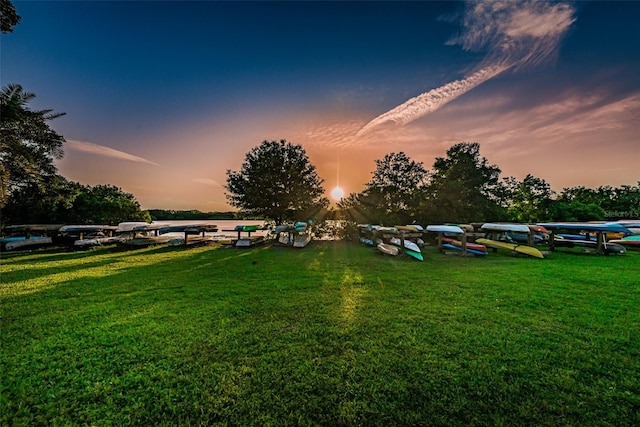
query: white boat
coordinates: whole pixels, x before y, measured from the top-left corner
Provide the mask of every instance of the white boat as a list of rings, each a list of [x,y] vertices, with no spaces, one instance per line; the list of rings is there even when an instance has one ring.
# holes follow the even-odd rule
[[[5,250],[7,251],[20,249],[33,248],[52,244],[52,238],[44,236],[32,236],[28,238],[24,237],[20,238],[14,240],[8,241],[3,245]]]
[[[304,248],[311,240],[311,233],[309,232],[302,232],[304,233],[300,233],[294,234],[293,242],[292,246],[295,247],[300,248]]]
[[[460,227],[459,226],[447,225],[428,225],[426,229],[430,232],[448,233],[457,234],[464,234],[465,231]]]
[[[165,244],[173,239],[171,236],[159,234],[159,230],[164,227],[161,225],[143,223],[139,225],[128,225],[126,226],[129,230],[121,232],[117,243],[128,246],[141,247],[154,245]],[[120,228],[121,223],[118,227]]]

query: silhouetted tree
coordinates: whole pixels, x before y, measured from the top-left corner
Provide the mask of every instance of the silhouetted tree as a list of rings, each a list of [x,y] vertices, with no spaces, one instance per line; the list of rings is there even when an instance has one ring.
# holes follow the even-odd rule
[[[535,177],[529,173],[521,182],[512,177],[503,179],[509,195],[509,204],[507,210],[510,220],[518,222],[529,223],[538,222],[550,219],[549,207],[552,203],[552,199],[555,194],[550,185],[543,179]]]
[[[0,185],[1,189],[0,202],[0,207],[5,205],[8,197],[12,192],[24,187],[35,185],[46,190],[57,171],[52,160],[61,158],[63,154],[62,146],[65,141],[63,137],[50,128],[47,122],[65,113],[52,114],[50,110],[31,111],[27,104],[36,96],[32,93],[24,92],[21,86],[16,84],[11,84],[4,87],[0,92]]]
[[[370,181],[366,185],[362,193],[351,195],[339,203],[341,210],[347,213],[348,217],[358,222],[371,222],[392,225],[409,223],[415,220],[419,213],[418,208],[423,197],[423,191],[428,179],[428,171],[424,168],[422,163],[412,160],[403,152],[386,154],[383,159],[375,160],[376,168]]]
[[[429,196],[424,210],[427,221],[435,223],[448,221],[463,222],[468,222],[500,219],[504,214],[496,194],[500,186],[499,180],[500,170],[498,166],[489,164],[486,158],[480,156],[480,147],[478,143],[457,143],[449,149],[446,157],[437,157],[434,163],[431,181],[428,190]]]
[[[14,5],[8,0],[0,0],[0,29],[1,33],[5,34],[13,31],[14,27],[19,23],[21,18],[16,12]]]
[[[262,216],[280,223],[287,220],[304,219],[312,218],[329,204],[322,187],[323,180],[318,176],[315,166],[309,160],[304,149],[299,145],[294,145],[284,140],[278,141],[264,141],[247,154],[240,170],[236,171],[227,170],[226,196],[231,205],[248,214]]]

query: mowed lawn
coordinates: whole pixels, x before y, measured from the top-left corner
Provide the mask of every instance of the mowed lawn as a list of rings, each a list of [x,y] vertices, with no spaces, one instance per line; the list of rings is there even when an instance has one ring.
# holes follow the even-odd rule
[[[627,426],[640,424],[640,252],[631,250],[624,256],[599,256],[559,251],[542,260],[499,252],[482,259],[442,255],[433,248],[424,249],[424,263],[408,257],[388,258],[371,248],[343,242],[312,242],[305,250],[265,246],[246,250],[214,247],[182,249],[158,247],[132,251],[105,249],[82,252],[41,252],[1,255],[1,324],[0,419],[5,426],[62,425],[256,425],[260,426],[349,425],[523,425]]]

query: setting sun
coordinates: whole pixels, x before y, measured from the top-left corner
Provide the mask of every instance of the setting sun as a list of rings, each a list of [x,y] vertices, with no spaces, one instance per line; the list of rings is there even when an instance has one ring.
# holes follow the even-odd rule
[[[344,196],[344,190],[340,187],[338,186],[333,189],[332,188],[331,194],[330,192],[332,198],[336,201],[337,201],[341,200]]]

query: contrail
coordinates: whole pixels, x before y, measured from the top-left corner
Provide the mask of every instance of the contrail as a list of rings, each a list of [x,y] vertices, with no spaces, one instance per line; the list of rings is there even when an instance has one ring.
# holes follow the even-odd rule
[[[372,120],[359,130],[355,136],[360,136],[382,124],[388,122],[404,125],[436,110],[486,81],[511,68],[516,71],[531,66],[538,65],[555,57],[562,37],[574,21],[574,9],[568,4],[553,4],[549,2],[533,0],[506,2],[484,0],[467,3],[467,9],[463,21],[464,33],[450,41],[449,44],[461,44],[465,50],[478,50],[488,48],[488,54],[475,71],[463,79],[455,81],[417,96]]]
[[[364,134],[370,130],[383,123],[390,121],[403,125],[432,112],[489,79],[504,71],[509,67],[499,66],[494,66],[481,69],[464,79],[455,81],[447,84],[441,87],[422,94],[409,100],[397,107],[379,116],[371,121],[357,132],[357,136]]]
[[[73,140],[66,140],[66,147],[71,150],[89,153],[96,155],[131,161],[150,164],[155,166],[159,166],[158,164],[146,159],[121,151],[104,146],[88,142]]]

